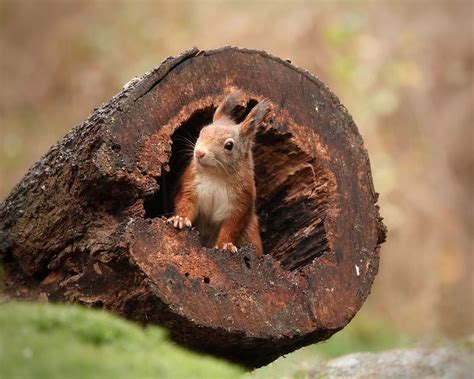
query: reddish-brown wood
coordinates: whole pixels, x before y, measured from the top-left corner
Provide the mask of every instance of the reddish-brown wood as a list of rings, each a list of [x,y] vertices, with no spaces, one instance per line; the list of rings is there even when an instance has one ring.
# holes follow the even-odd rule
[[[262,52],[228,47],[211,51],[190,50],[177,57],[168,59],[158,68],[131,84],[82,124],[74,129],[36,163],[0,206],[0,250],[3,260],[7,293],[14,298],[36,298],[79,303],[107,309],[133,320],[168,326],[175,340],[199,350],[213,353],[251,367],[263,365],[301,346],[326,339],[349,322],[366,299],[378,268],[380,244],[385,240],[385,230],[378,212],[377,197],[373,187],[368,156],[352,118],[338,100],[318,79],[286,62]],[[205,124],[211,121],[214,110],[230,87],[240,88],[246,95],[246,104],[236,109],[236,119],[242,118],[261,99],[268,98],[272,111],[257,136],[254,154],[256,168],[257,206],[265,255],[258,258],[250,245],[235,254],[201,247],[197,231],[178,231],[164,221],[171,211],[173,190],[189,158],[184,151],[183,137],[194,139]]]

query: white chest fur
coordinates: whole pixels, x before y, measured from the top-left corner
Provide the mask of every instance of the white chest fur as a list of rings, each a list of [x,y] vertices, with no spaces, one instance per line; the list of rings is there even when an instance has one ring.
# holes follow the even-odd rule
[[[215,223],[219,223],[225,220],[229,216],[231,209],[231,204],[230,189],[227,183],[219,177],[207,175],[202,175],[197,180],[198,213],[199,213],[207,219]]]

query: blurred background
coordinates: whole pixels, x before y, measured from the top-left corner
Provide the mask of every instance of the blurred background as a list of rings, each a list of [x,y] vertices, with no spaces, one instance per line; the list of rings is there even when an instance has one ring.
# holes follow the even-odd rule
[[[124,1],[60,1],[0,0],[0,199],[4,198],[32,164],[69,130],[87,117],[92,110],[120,91],[124,83],[156,66],[169,55],[175,55],[193,46],[206,49],[227,45],[263,49],[310,71],[332,89],[353,116],[369,152],[376,190],[380,193],[381,212],[389,231],[387,242],[382,246],[380,271],[368,300],[350,328],[359,328],[355,338],[363,339],[371,331],[377,330],[377,338],[391,340],[393,345],[403,344],[401,337],[407,335],[416,340],[441,336],[456,338],[472,335],[474,328],[473,238],[474,212],[474,125],[473,121],[474,5],[472,1],[433,1],[253,2],[163,2],[148,0]]]

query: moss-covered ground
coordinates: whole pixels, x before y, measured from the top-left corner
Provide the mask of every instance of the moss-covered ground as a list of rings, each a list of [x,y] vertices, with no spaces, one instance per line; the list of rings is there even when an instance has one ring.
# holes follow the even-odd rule
[[[162,329],[155,327],[143,328],[102,311],[91,310],[76,306],[16,303],[0,304],[0,378],[33,378],[37,379],[114,378],[137,378],[188,379],[236,378],[241,377],[243,369],[214,358],[190,352],[173,344]]]

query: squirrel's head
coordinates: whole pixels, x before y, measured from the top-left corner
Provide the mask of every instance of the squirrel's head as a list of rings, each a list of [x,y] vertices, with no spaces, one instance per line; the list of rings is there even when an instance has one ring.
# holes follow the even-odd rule
[[[267,101],[261,101],[255,106],[241,123],[237,124],[233,121],[231,115],[236,106],[240,104],[242,100],[242,93],[239,91],[233,91],[225,97],[223,101],[218,107],[215,112],[212,123],[202,129],[196,142],[194,150],[194,159],[197,170],[210,171],[230,175],[238,171],[243,164],[252,162],[252,147],[255,134],[258,126],[266,116],[270,109]]]

